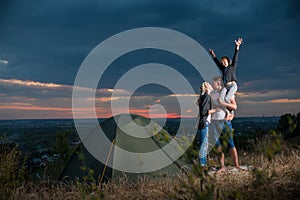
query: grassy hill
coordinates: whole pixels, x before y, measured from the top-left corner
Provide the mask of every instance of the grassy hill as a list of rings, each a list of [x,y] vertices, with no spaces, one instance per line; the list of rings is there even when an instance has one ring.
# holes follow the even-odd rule
[[[25,158],[21,156],[17,146],[5,144],[0,145],[0,199],[114,199],[297,199],[300,195],[300,140],[299,123],[300,115],[295,116],[289,114],[281,116],[276,129],[258,133],[252,142],[251,149],[247,148],[239,152],[240,164],[248,166],[250,170],[232,170],[232,164],[228,154],[226,154],[226,166],[228,166],[228,170],[222,173],[210,173],[209,168],[202,168],[196,164],[190,168],[188,174],[179,174],[175,177],[167,177],[156,179],[151,179],[146,176],[141,177],[135,182],[130,182],[126,176],[109,182],[100,184],[93,180],[66,182],[58,181],[54,179],[46,179],[37,181],[28,179],[26,169],[24,162]],[[217,164],[217,155],[212,153],[208,159],[211,166]]]

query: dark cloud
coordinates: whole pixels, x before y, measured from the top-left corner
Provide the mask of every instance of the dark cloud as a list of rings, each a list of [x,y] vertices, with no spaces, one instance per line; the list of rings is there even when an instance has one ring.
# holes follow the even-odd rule
[[[146,26],[156,26],[174,29],[190,36],[202,44],[205,49],[214,48],[218,55],[232,55],[234,48],[234,39],[239,36],[244,37],[245,43],[241,48],[237,73],[241,92],[265,91],[281,89],[298,89],[300,70],[299,66],[300,38],[300,23],[299,1],[293,0],[282,1],[278,0],[256,0],[243,2],[234,0],[220,1],[182,1],[178,0],[170,1],[165,0],[157,1],[150,0],[142,1],[117,0],[113,1],[81,1],[77,0],[47,1],[28,0],[18,1],[0,1],[0,60],[6,60],[10,63],[0,71],[0,78],[11,79],[30,80],[72,85],[79,67],[86,56],[100,42],[113,35],[128,29]],[[106,73],[108,78],[103,80],[104,87],[109,87],[113,85],[123,72],[136,65],[154,61],[172,66],[187,76],[196,91],[201,79],[188,64],[172,55],[168,54],[159,55],[159,51],[150,54],[134,53],[123,57],[114,63]],[[148,92],[155,93],[156,89],[152,91],[148,87]],[[64,97],[63,93],[57,96]],[[51,93],[44,96],[50,97]]]

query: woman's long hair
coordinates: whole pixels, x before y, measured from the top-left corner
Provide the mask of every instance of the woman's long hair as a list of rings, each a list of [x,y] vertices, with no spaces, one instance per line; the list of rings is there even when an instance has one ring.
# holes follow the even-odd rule
[[[204,81],[201,86],[200,91],[200,95],[201,93],[200,97],[201,96],[205,94],[206,93],[210,93],[208,92],[212,90],[212,86],[207,82]]]
[[[200,94],[198,100],[198,104],[199,106],[201,102],[201,98],[205,93],[209,93],[210,90],[212,90],[212,86],[207,82],[203,81],[205,82],[202,82],[200,89]]]

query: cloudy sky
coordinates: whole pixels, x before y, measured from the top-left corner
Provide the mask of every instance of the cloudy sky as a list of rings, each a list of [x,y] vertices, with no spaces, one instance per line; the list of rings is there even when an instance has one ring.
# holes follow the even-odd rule
[[[219,1],[204,0],[190,1],[146,0],[142,1],[126,0],[113,0],[109,1],[99,0],[84,1],[74,0],[49,1],[43,0],[0,1],[0,119],[43,118],[72,118],[72,91],[75,78],[81,64],[90,51],[103,41],[111,36],[126,30],[141,27],[162,27],[172,29],[186,34],[202,45],[205,49],[213,48],[218,56],[227,55],[232,56],[234,48],[234,39],[240,36],[246,41],[241,47],[237,73],[239,88],[237,96],[238,107],[237,116],[269,116],[300,112],[300,90],[299,86],[300,66],[300,22],[299,2],[295,0],[268,0],[238,1],[231,0]],[[195,115],[196,111],[190,109],[180,114],[176,95],[166,88],[156,85],[149,85],[136,90],[133,97],[129,96],[130,92],[123,88],[115,88],[116,81],[127,71],[134,66],[152,62],[161,63],[172,67],[182,73],[189,81],[196,93],[199,85],[202,81],[189,64],[172,54],[157,50],[141,50],[122,56],[111,65],[102,78],[96,93],[97,117],[107,117],[111,116],[110,105],[112,101],[119,101],[130,98],[130,107],[131,112],[147,115],[152,104],[159,104],[164,105],[169,117],[185,116],[190,117]],[[111,99],[112,89],[121,91],[119,96]],[[160,117],[162,113],[159,106],[152,114],[156,117]],[[191,103],[196,94],[184,94],[191,97]],[[83,107],[80,112],[85,112]],[[122,108],[118,111],[122,114]]]

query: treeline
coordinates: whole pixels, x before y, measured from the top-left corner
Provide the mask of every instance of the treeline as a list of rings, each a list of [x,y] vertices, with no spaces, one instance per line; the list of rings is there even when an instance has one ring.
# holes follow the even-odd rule
[[[261,127],[253,130],[251,134],[245,134],[241,133],[240,135],[235,135],[234,140],[239,150],[250,152],[256,149],[257,144],[262,140],[271,140],[272,137],[275,142],[275,140],[280,141],[286,141],[292,144],[296,145],[300,144],[300,111],[297,115],[289,114],[285,114],[281,116],[280,117],[276,126],[276,127],[269,129],[265,129],[265,127]]]

